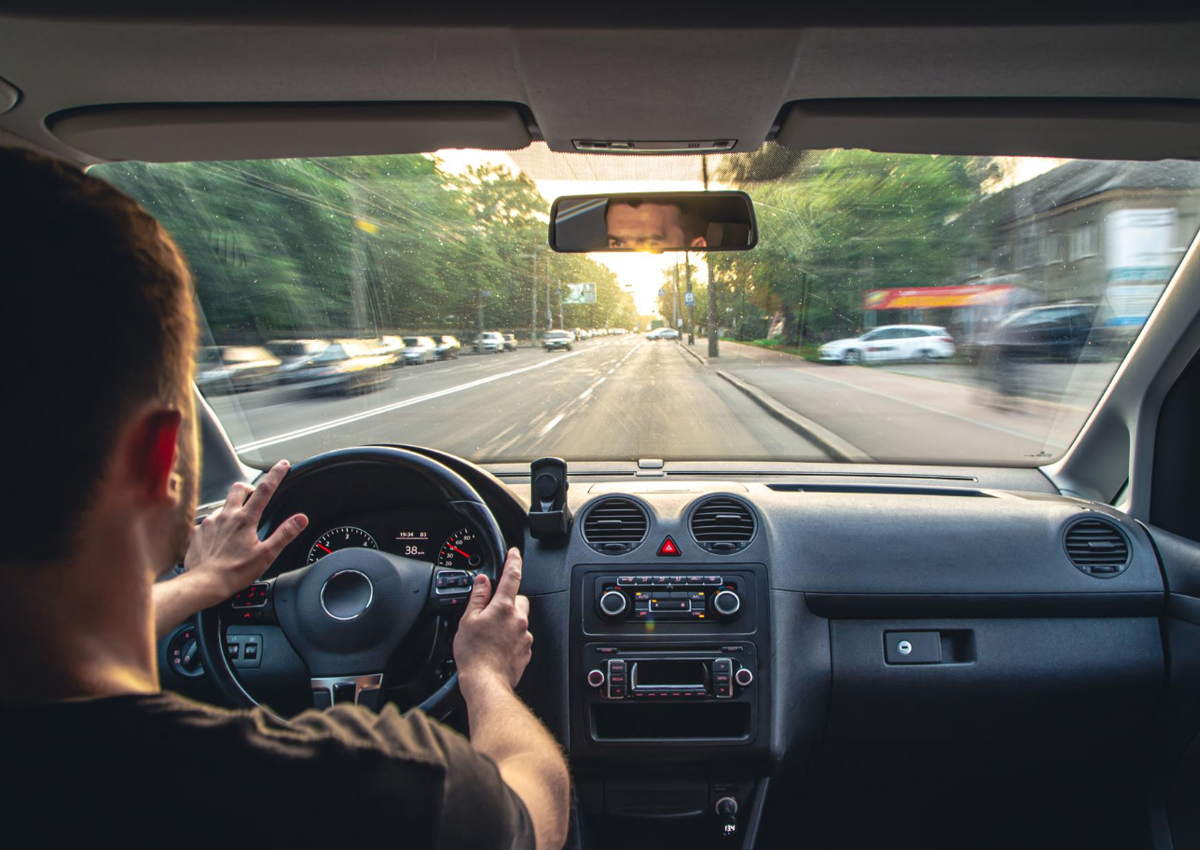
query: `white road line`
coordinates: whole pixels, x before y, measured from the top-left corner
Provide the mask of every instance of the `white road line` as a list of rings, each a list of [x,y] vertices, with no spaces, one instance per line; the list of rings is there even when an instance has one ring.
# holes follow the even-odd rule
[[[347,416],[299,429],[294,431],[236,446],[234,451],[243,452],[259,449],[300,438],[434,399],[483,385],[495,381],[551,365],[581,354],[587,353],[588,349],[569,353],[525,367],[489,376],[466,383]]]
[[[555,417],[545,426],[538,432],[538,437],[542,437],[549,433],[553,428],[563,420],[565,414],[560,414]]]
[[[585,390],[584,392],[577,397],[577,400],[582,400],[586,398],[601,384],[606,381],[606,377],[602,377]]]

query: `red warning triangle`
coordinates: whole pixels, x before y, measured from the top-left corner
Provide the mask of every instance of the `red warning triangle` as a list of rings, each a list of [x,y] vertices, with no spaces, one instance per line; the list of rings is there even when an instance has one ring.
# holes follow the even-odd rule
[[[657,556],[680,556],[680,551],[672,538],[668,535],[660,546],[657,552]]]

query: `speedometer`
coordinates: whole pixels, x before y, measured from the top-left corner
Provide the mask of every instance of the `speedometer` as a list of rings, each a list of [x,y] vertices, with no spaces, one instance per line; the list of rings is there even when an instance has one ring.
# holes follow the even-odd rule
[[[333,552],[341,549],[361,547],[373,549],[378,549],[377,543],[371,535],[359,528],[350,526],[345,526],[329,530],[316,539],[309,553],[307,563],[312,564],[321,558]]]
[[[474,569],[479,567],[483,560],[483,548],[473,532],[465,527],[454,532],[443,544],[438,554],[437,561],[438,566],[461,569]]]

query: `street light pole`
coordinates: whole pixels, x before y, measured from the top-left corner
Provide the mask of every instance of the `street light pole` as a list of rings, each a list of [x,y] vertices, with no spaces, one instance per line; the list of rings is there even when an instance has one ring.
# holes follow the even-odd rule
[[[686,293],[692,297],[685,300],[692,302],[687,304],[688,344],[690,346],[694,345],[694,296],[693,291],[689,252],[685,251]]]

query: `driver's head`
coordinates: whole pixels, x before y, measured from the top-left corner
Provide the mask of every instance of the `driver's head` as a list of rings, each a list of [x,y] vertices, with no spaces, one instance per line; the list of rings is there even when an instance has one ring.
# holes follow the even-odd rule
[[[702,230],[703,222],[696,216],[687,215],[678,204],[646,202],[634,200],[620,200],[609,203],[606,213],[608,247],[637,251],[658,252],[686,248],[699,250],[707,247],[707,242]]]
[[[66,163],[20,149],[0,148],[0,184],[3,188],[6,333],[5,399],[9,421],[5,485],[10,495],[1,575],[16,569],[25,575],[49,564],[73,564],[105,549],[131,555],[139,567],[159,569],[171,566],[184,549],[195,517],[197,452],[191,379],[196,330],[190,276],[178,249],[156,220],[122,192]]]

